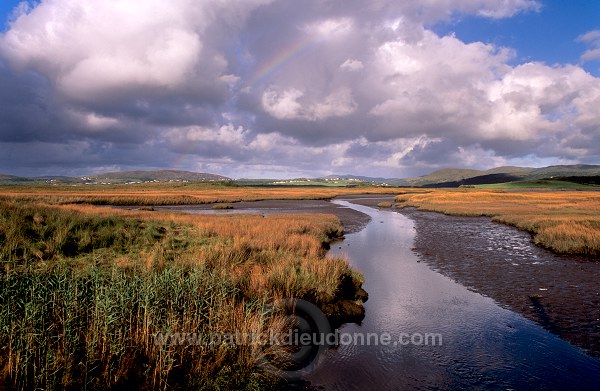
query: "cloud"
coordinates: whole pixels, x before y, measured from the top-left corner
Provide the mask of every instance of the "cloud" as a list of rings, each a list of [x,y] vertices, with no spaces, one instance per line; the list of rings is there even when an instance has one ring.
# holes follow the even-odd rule
[[[301,113],[302,109],[302,105],[297,100],[304,95],[302,91],[294,88],[290,88],[280,93],[272,89],[264,91],[262,98],[262,104],[264,109],[275,118],[282,119],[287,119],[302,118],[305,116]]]
[[[346,88],[342,88],[333,92],[320,101],[316,101],[303,104],[298,101],[304,97],[304,93],[297,89],[291,88],[278,93],[275,89],[269,89],[265,90],[262,96],[262,103],[264,110],[275,118],[284,120],[295,119],[299,119],[311,121],[316,121],[332,117],[339,117],[351,114],[356,108],[356,104],[353,99],[351,91]]]
[[[514,50],[480,42],[467,43],[452,35],[440,36],[427,26],[467,15],[494,20],[540,9],[540,2],[527,0],[329,1],[306,0],[301,8],[289,1],[183,0],[138,2],[109,0],[44,0],[35,6],[16,9],[8,30],[0,36],[0,151],[8,153],[0,161],[2,170],[34,173],[41,170],[84,174],[105,168],[166,167],[211,171],[232,176],[306,176],[345,172],[378,176],[415,176],[443,166],[488,167],[501,164],[581,161],[596,162],[600,156],[600,80],[578,66],[566,64],[550,66],[540,62],[517,63]],[[594,59],[600,32],[590,31],[577,39],[590,47],[581,60]]]
[[[600,30],[592,30],[578,37],[577,41],[585,43],[591,48],[587,50],[581,55],[581,61],[589,61],[594,60],[600,58]]]
[[[458,14],[475,15],[492,19],[499,19],[511,17],[519,13],[540,10],[542,4],[538,1],[532,0],[437,0],[428,1],[409,0],[396,5],[402,12],[402,14],[410,17],[414,20],[424,23],[432,23],[441,20],[449,19]]]
[[[202,88],[223,89],[231,78],[226,76],[228,63],[214,39],[231,27],[233,34],[237,26],[253,8],[266,2],[262,1],[249,1],[235,8],[228,6],[227,2],[197,2],[189,0],[162,1],[151,0],[141,3],[111,0],[82,2],[69,0],[43,1],[33,9],[23,9],[0,40],[1,51],[13,66],[19,69],[33,69],[46,76],[66,98],[75,101],[93,101],[119,94],[131,99],[149,94],[159,95],[175,91],[179,92],[187,86]]]
[[[479,15],[495,19],[507,18],[524,11],[539,11],[541,7],[540,2],[528,0],[504,0],[500,1],[488,1],[480,2],[480,6],[476,3],[476,7],[481,7],[475,12]]]
[[[364,67],[363,63],[359,60],[351,59],[346,59],[340,66],[341,69],[352,71],[357,71],[364,68]]]
[[[227,124],[215,129],[195,126],[171,129],[163,133],[169,144],[177,150],[189,152],[199,147],[213,147],[219,145],[233,147],[234,149],[244,145],[246,140],[247,131],[240,126],[236,127],[231,124]]]
[[[317,36],[320,39],[331,39],[337,36],[342,36],[349,33],[353,26],[353,22],[351,18],[345,17],[339,18],[322,20],[308,24],[302,30],[306,33]]]

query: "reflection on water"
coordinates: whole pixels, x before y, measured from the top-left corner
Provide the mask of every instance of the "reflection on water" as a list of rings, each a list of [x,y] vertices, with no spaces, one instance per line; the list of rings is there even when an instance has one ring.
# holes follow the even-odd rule
[[[438,333],[442,335],[443,346],[392,345],[384,346],[341,346],[325,353],[320,366],[306,380],[327,390],[470,389],[595,389],[600,382],[600,362],[521,316],[498,306],[490,299],[473,292],[430,269],[418,260],[411,250],[415,233],[412,221],[403,215],[387,210],[378,210],[342,201],[333,201],[338,204],[370,215],[373,219],[363,231],[349,235],[330,250],[332,255],[343,253],[347,255],[351,264],[363,272],[366,278],[364,287],[369,293],[369,301],[365,304],[366,316],[361,325],[350,324],[343,327],[343,333],[388,333],[397,341],[403,333],[414,334]]]
[[[181,205],[156,206],[155,210],[163,210],[178,211],[191,214],[214,214],[218,215],[225,214],[268,214],[291,213],[327,213],[331,211],[331,203],[324,200],[264,200],[262,201],[243,201],[232,203],[233,209],[212,209],[215,204]]]

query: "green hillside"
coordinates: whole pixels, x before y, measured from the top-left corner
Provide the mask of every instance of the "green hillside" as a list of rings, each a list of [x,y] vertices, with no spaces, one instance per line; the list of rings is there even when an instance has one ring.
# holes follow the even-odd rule
[[[408,179],[411,186],[442,187],[457,187],[461,185],[489,186],[500,183],[520,183],[535,184],[533,181],[544,179],[556,179],[560,178],[564,182],[574,182],[567,178],[591,177],[600,175],[600,165],[589,165],[579,164],[577,165],[565,165],[551,166],[540,168],[535,168],[508,166],[494,168],[487,170],[457,169],[444,169],[435,171],[430,174],[421,177]]]
[[[89,182],[95,182],[116,184],[121,183],[144,182],[195,182],[218,181],[228,181],[232,179],[220,175],[205,173],[200,173],[187,171],[167,170],[143,171],[131,171],[113,172],[105,173],[87,177],[80,178]]]

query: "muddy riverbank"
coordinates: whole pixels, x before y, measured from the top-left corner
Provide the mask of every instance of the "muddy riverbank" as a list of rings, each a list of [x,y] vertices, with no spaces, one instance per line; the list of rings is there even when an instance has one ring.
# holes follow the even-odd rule
[[[583,348],[596,357],[600,357],[600,263],[596,260],[581,257],[556,255],[531,243],[530,234],[502,224],[495,223],[485,217],[458,217],[406,208],[399,212],[415,221],[416,233],[413,250],[430,267],[474,291],[478,292],[493,299],[498,303],[519,313],[541,325],[547,330],[576,345]]]

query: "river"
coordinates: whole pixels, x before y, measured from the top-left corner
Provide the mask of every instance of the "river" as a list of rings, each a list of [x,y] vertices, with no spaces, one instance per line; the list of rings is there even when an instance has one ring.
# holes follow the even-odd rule
[[[306,379],[312,386],[327,390],[369,390],[436,389],[452,390],[475,389],[526,389],[549,390],[560,389],[597,390],[600,383],[600,361],[516,313],[500,307],[491,299],[472,291],[429,268],[411,251],[415,235],[414,223],[408,217],[390,210],[380,210],[342,200],[333,200],[340,206],[353,209],[370,216],[371,220],[364,229],[346,236],[344,240],[335,244],[330,251],[331,255],[345,254],[352,266],[362,271],[366,280],[364,286],[370,297],[365,304],[366,316],[360,325],[347,324],[339,331],[349,335],[390,335],[391,341],[381,339],[378,344],[343,344],[324,353],[318,366]],[[425,343],[425,335],[441,335],[441,344]]]

